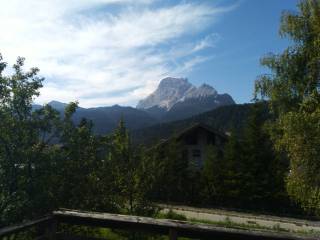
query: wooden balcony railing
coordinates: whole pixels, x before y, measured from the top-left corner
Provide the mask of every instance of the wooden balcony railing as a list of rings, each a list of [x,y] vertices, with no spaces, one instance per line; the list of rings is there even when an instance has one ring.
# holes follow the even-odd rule
[[[232,240],[313,240],[320,239],[320,237],[306,237],[285,233],[278,233],[258,231],[252,231],[219,227],[205,224],[197,224],[181,221],[134,216],[103,213],[87,212],[72,210],[60,210],[54,212],[49,216],[43,218],[18,225],[0,229],[0,239],[11,239],[10,237],[19,235],[19,233],[32,230],[34,235],[34,240],[47,239],[51,240],[62,239],[83,239],[87,240],[92,238],[67,235],[61,231],[61,225],[65,224],[73,226],[74,225],[107,228],[132,231],[137,232],[143,232],[162,235],[168,235],[170,240],[175,240],[179,237],[187,237],[199,239]]]

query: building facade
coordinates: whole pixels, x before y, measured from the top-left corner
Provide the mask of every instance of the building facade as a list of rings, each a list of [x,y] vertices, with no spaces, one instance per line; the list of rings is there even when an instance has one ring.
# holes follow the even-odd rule
[[[190,164],[194,164],[197,168],[201,168],[203,165],[205,160],[208,147],[216,146],[215,147],[220,150],[223,151],[224,146],[228,139],[227,135],[217,131],[203,124],[196,124],[188,128],[166,140],[161,143],[161,145],[167,144],[171,141],[176,140],[181,147],[183,156]]]

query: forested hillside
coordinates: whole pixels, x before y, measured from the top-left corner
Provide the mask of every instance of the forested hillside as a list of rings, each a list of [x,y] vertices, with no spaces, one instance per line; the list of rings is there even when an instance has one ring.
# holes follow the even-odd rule
[[[162,139],[166,139],[173,135],[194,124],[199,123],[203,123],[215,129],[225,133],[229,133],[233,130],[237,131],[240,135],[244,128],[249,116],[250,111],[253,107],[254,104],[239,104],[235,105],[223,106],[208,112],[203,113],[183,120],[165,123],[157,124],[149,127],[136,130],[132,131],[132,138],[135,144],[140,144],[151,145]],[[266,103],[259,103],[263,109],[263,118],[266,119],[268,118],[268,109]]]
[[[72,120],[77,124],[84,118],[93,123],[93,132],[98,135],[103,135],[111,133],[117,126],[120,120],[123,119],[126,121],[128,130],[133,130],[153,125],[159,121],[146,112],[132,107],[128,107],[116,105],[108,107],[104,107],[88,108],[78,107],[72,117]],[[67,104],[56,101],[52,101],[47,104],[59,112],[62,117]],[[39,110],[44,106],[33,104],[33,110]]]

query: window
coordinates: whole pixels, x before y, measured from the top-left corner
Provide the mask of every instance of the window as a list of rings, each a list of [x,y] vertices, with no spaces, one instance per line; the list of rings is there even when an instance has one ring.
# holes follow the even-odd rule
[[[195,158],[201,157],[201,151],[198,149],[194,149],[192,152],[192,156]]]
[[[189,150],[185,149],[182,151],[182,155],[183,159],[188,159],[188,151]]]
[[[214,145],[215,143],[215,135],[209,134],[207,136],[207,144],[208,144],[211,145],[209,144]]]
[[[198,144],[198,140],[196,135],[188,135],[187,137],[186,135],[185,141],[187,145],[196,145]]]

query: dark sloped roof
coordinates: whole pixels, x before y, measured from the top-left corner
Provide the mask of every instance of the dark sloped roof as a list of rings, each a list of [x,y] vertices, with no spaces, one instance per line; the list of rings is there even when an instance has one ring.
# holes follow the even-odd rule
[[[177,133],[166,139],[164,139],[158,144],[154,147],[158,147],[166,143],[175,138],[178,139],[179,139],[195,130],[200,128],[205,130],[206,131],[219,136],[220,137],[226,140],[228,139],[228,137],[227,135],[212,128],[205,124],[201,123],[196,123],[187,128]]]
[[[228,136],[225,134],[216,130],[205,124],[201,123],[197,123],[183,130],[176,135],[177,138],[179,138],[191,132],[196,129],[200,128],[203,129],[208,132],[212,133],[221,137],[221,138],[228,139]]]

